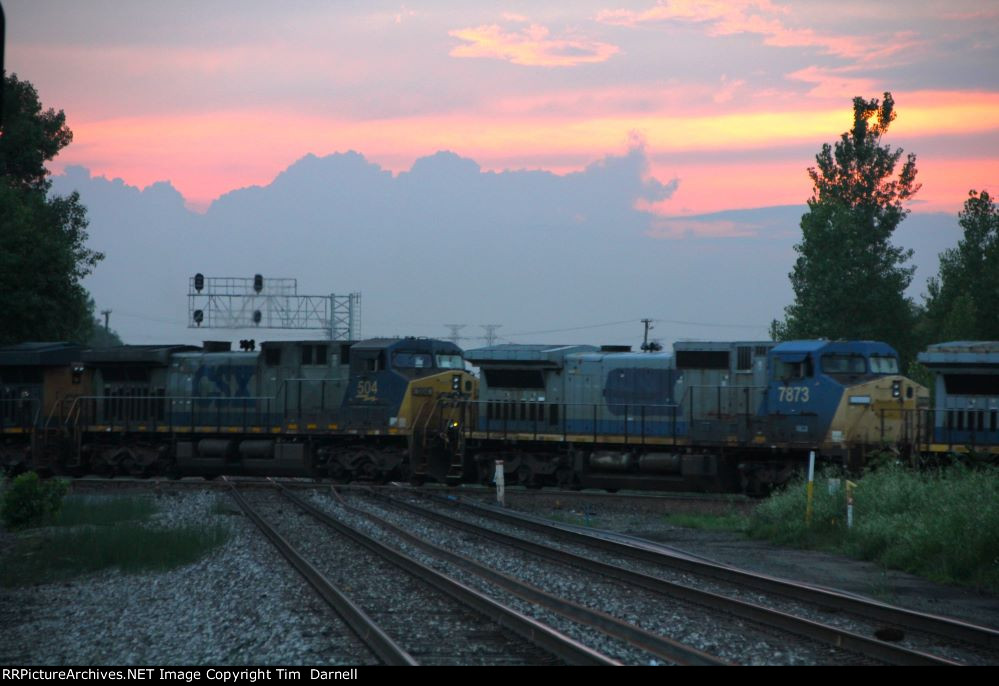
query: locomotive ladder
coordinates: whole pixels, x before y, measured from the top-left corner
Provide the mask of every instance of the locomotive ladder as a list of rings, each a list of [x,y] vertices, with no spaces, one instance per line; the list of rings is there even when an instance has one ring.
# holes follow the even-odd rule
[[[445,445],[450,445],[447,433],[448,429],[443,410],[447,400],[439,396],[435,401],[423,404],[414,420],[411,454],[411,460],[415,471],[425,475],[429,469],[428,451],[432,449],[430,423],[436,417],[445,425],[443,430],[438,430],[434,438],[440,439]],[[458,444],[451,452],[451,462],[444,480],[460,480],[464,473],[464,436],[459,432],[458,437]],[[418,458],[419,469],[416,468]]]
[[[78,415],[78,396],[70,395],[61,398],[52,406],[41,429],[35,428],[32,432],[31,448],[33,459],[37,465],[56,473],[60,470],[62,459],[71,449],[69,426],[70,420]],[[73,442],[77,450],[71,454],[78,454],[79,442],[79,433],[74,421]],[[38,427],[38,419],[44,410],[40,407],[32,426]]]

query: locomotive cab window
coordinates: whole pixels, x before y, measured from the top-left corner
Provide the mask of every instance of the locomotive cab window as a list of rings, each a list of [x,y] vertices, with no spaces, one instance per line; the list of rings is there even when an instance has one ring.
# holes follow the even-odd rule
[[[865,358],[861,355],[857,354],[828,354],[821,357],[822,372],[831,375],[861,375],[865,374],[867,370],[867,366]]]
[[[464,369],[464,361],[461,355],[453,354],[437,354],[436,359],[437,367],[443,369]]]
[[[430,354],[399,351],[393,354],[393,366],[397,368],[418,369],[424,369],[432,367]]]
[[[804,355],[802,356],[793,356],[784,358],[776,357],[774,361],[774,378],[783,381],[812,377],[814,373],[813,365],[811,356]]]
[[[899,374],[899,367],[898,360],[895,356],[872,355],[870,361],[871,372],[875,374]]]
[[[351,357],[351,371],[354,373],[376,372],[384,369],[383,357],[383,353],[365,352],[354,352]]]

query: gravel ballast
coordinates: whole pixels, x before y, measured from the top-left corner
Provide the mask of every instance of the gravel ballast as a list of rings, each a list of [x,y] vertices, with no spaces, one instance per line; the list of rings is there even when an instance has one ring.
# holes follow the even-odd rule
[[[228,542],[194,564],[171,571],[130,575],[111,570],[66,582],[0,589],[1,663],[5,665],[305,665],[332,666],[358,663],[365,648],[241,514],[226,494],[217,491],[165,492],[155,495],[161,507],[150,526],[186,523],[224,524],[231,531]],[[731,535],[698,532],[669,525],[660,518],[604,510],[599,524],[679,545],[696,553],[781,576],[796,577],[788,560],[802,560],[797,578],[810,579],[808,574],[853,579],[826,560],[850,569],[862,563],[825,556],[810,558],[802,551],[787,551],[748,540],[744,545]],[[921,582],[913,595],[922,601],[922,609],[959,616],[988,625],[999,625],[999,603],[995,598]],[[736,662],[780,664],[810,662],[817,659],[804,653],[780,656],[760,645],[755,659],[740,654],[725,655]],[[459,547],[478,556],[489,551],[472,541],[458,540]],[[541,567],[536,582],[543,586],[556,583]],[[326,494],[312,496],[332,510],[337,509]],[[496,566],[517,575],[512,562],[497,561]],[[624,658],[633,664],[649,664],[647,658]],[[10,535],[5,535],[7,545],[0,545],[0,553],[9,554]],[[583,592],[569,581],[571,594]],[[618,610],[626,617],[630,610],[622,604]],[[961,597],[953,606],[946,599]],[[454,571],[437,562],[442,571]],[[960,611],[972,606],[977,612]],[[432,537],[430,529],[420,533]]]
[[[194,564],[167,572],[126,575],[113,569],[69,582],[17,588],[0,588],[1,664],[66,665],[230,664],[257,665],[356,663],[356,640],[297,574],[290,573],[284,560],[244,517],[222,514],[230,503],[227,495],[215,492],[171,493],[158,496],[161,512],[154,516],[151,526],[190,523],[223,523],[232,531],[229,542]]]

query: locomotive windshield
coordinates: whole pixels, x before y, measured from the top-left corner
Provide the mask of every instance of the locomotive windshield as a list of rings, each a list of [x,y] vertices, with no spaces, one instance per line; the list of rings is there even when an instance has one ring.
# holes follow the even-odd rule
[[[430,353],[420,353],[399,351],[394,353],[392,359],[394,367],[398,368],[423,369],[432,367],[432,359]]]
[[[455,354],[437,354],[436,357],[437,367],[444,369],[464,369],[464,361],[461,355]]]
[[[872,355],[870,359],[871,372],[874,374],[899,374],[899,367],[898,360],[895,356]]]
[[[822,367],[824,372],[828,374],[849,374],[854,375],[867,373],[867,366],[866,361],[863,355],[855,354],[830,354],[822,356]]]

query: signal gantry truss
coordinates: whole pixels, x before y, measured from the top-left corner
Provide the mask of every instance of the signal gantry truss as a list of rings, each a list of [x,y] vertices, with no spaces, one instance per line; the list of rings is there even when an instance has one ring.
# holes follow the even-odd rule
[[[344,295],[298,295],[296,278],[264,278],[258,274],[251,278],[235,277],[208,277],[198,274],[189,279],[188,306],[188,328],[250,329],[255,328],[284,329],[317,329],[329,332],[330,340],[360,340],[360,292]]]

